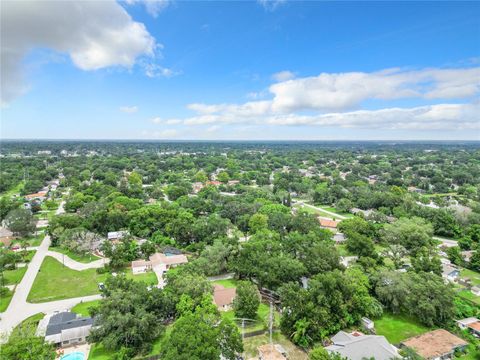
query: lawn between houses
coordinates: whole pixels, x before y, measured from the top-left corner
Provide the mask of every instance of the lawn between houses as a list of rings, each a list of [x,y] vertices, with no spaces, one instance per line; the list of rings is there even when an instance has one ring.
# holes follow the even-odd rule
[[[404,340],[411,337],[425,333],[433,329],[431,329],[404,315],[387,313],[384,313],[382,317],[374,321],[376,334],[385,336],[390,343],[395,344],[399,344]]]
[[[89,269],[81,271],[76,271],[64,266],[58,261],[52,257],[46,256],[35,279],[27,300],[32,303],[36,303],[53,301],[85,296],[94,295],[99,293],[98,284],[105,281],[110,274],[98,274],[96,269]],[[138,281],[142,281],[150,285],[158,283],[156,276],[153,272],[148,272],[144,274],[134,275],[128,270],[126,270],[126,277]]]

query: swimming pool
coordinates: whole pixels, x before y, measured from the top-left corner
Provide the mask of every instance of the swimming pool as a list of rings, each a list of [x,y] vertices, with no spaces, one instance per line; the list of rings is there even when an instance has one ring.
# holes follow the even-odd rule
[[[72,352],[74,353],[67,354],[61,357],[60,360],[84,360],[85,358],[85,357],[84,353],[80,352]]]

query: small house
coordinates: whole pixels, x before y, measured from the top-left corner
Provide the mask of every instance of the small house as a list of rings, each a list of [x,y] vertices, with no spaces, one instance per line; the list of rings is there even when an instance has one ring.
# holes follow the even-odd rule
[[[48,324],[45,331],[45,341],[54,344],[59,347],[63,347],[73,345],[85,343],[88,336],[93,325],[93,319],[90,317],[79,317],[73,312],[66,311],[52,315],[48,320]]]
[[[227,311],[231,309],[234,300],[236,296],[236,288],[226,288],[219,284],[215,284],[214,287],[214,295],[213,293],[214,302],[217,307],[219,311]]]
[[[466,348],[468,344],[466,341],[451,333],[443,329],[439,329],[420,335],[410,338],[402,342],[403,346],[413,349],[418,355],[427,360],[439,360],[452,359],[455,352],[460,351]]]
[[[129,235],[129,232],[125,230],[121,231],[108,232],[107,237],[108,240],[115,243],[116,242],[118,242]]]
[[[318,219],[320,223],[320,227],[322,228],[331,230],[336,231],[339,221],[334,220],[326,218],[319,217]]]

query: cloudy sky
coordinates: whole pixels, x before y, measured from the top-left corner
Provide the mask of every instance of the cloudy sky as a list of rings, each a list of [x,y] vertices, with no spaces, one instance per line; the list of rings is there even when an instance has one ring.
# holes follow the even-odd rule
[[[89,1],[15,1],[1,0],[1,138],[90,139],[269,139],[342,140],[409,139],[480,140],[480,2],[306,2],[272,1],[208,2],[113,0]]]

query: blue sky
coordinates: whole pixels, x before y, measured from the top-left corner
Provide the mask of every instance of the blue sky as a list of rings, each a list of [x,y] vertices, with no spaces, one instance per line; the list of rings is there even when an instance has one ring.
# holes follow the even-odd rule
[[[2,10],[2,87],[1,138],[160,139],[333,139],[480,139],[479,109],[480,75],[480,3],[444,2],[254,2],[180,2],[128,0],[120,3],[114,1],[84,2],[9,2]]]

